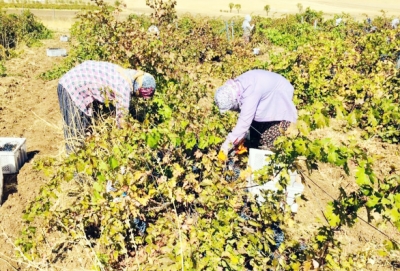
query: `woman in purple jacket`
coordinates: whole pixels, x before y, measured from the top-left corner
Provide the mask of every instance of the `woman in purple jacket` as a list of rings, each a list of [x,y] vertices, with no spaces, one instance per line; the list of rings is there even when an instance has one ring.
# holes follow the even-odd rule
[[[281,129],[286,130],[290,124],[296,122],[297,118],[297,110],[292,100],[294,89],[290,82],[279,74],[263,70],[251,70],[243,74],[232,80],[228,80],[224,85],[217,89],[215,96],[215,101],[221,113],[231,110],[240,112],[238,121],[232,132],[227,137],[221,148],[219,156],[221,160],[225,160],[230,149],[232,149],[236,143],[241,141],[245,136],[250,128],[250,137],[253,147],[257,147],[262,146],[271,149],[276,138],[281,135]]]

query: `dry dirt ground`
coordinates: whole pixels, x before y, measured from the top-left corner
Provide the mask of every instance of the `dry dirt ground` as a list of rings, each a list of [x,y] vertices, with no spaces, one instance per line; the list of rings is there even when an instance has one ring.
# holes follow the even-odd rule
[[[63,153],[63,140],[60,115],[56,92],[57,80],[47,81],[38,78],[39,74],[50,69],[62,61],[62,58],[52,58],[46,56],[46,48],[55,47],[63,47],[68,49],[69,45],[59,41],[59,36],[68,32],[68,22],[61,22],[57,24],[50,19],[44,21],[47,26],[57,31],[63,31],[56,33],[54,39],[43,41],[43,46],[35,48],[20,48],[20,55],[6,62],[7,76],[0,79],[0,137],[26,137],[29,160],[16,175],[5,176],[5,193],[3,197],[4,202],[0,209],[0,271],[17,270],[28,270],[27,265],[16,263],[13,243],[22,229],[22,214],[24,209],[37,193],[41,185],[46,182],[46,178],[40,173],[34,171],[32,167],[35,160],[45,156],[61,157]],[[355,187],[354,180],[346,176],[341,170],[325,165],[321,165],[318,171],[314,172],[307,181],[307,185],[304,195],[305,200],[300,203],[300,208],[296,218],[300,226],[293,234],[307,239],[317,226],[325,223],[321,210],[326,206],[326,202],[330,200],[328,195],[337,196],[338,188],[343,187],[350,189]],[[330,128],[319,130],[314,133],[314,137],[331,137],[338,142],[345,141],[354,136],[369,153],[381,155],[375,168],[380,176],[387,175],[390,165],[395,165],[396,173],[400,175],[400,150],[399,146],[384,144],[374,140],[364,141],[360,139],[360,132],[355,130],[344,133],[340,132],[340,123]],[[339,240],[344,243],[345,252],[374,251],[380,248],[380,242],[386,238],[383,234],[360,221],[353,229],[344,229],[338,232]],[[368,270],[396,270],[400,256],[396,255],[382,259],[375,257],[369,260]],[[380,227],[381,231],[396,240],[400,240],[400,233],[389,225]],[[79,270],[64,262],[64,266],[55,270]]]
[[[18,174],[10,175],[4,175],[5,189],[3,197],[3,204],[0,208],[0,270],[12,270],[4,260],[9,260],[15,253],[12,245],[5,241],[6,236],[11,242],[16,239],[21,229],[22,213],[24,209],[37,193],[40,187],[45,181],[43,176],[32,169],[33,160],[43,156],[58,156],[63,146],[63,136],[61,126],[62,125],[56,90],[57,80],[47,82],[37,78],[40,73],[50,69],[63,59],[46,57],[46,48],[62,46],[65,48],[66,44],[55,39],[44,41],[44,45],[39,48],[21,48],[19,56],[6,62],[7,76],[0,79],[0,93],[2,108],[0,112],[0,137],[23,137],[27,139],[28,162],[24,165]]]

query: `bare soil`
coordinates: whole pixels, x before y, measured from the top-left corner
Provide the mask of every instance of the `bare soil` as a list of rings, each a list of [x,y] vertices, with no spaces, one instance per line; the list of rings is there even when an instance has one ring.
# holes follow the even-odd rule
[[[22,228],[22,215],[29,202],[34,199],[38,192],[40,187],[46,180],[43,175],[32,169],[35,159],[45,156],[60,156],[63,151],[63,140],[61,116],[57,96],[57,80],[47,82],[38,78],[41,73],[50,69],[62,61],[62,58],[46,56],[46,48],[62,47],[66,49],[70,46],[66,43],[60,42],[57,33],[55,39],[43,41],[43,46],[36,48],[20,48],[19,56],[6,62],[7,76],[0,79],[0,96],[2,97],[0,109],[0,137],[22,137],[27,139],[28,160],[17,174],[4,175],[4,183],[3,204],[0,208],[0,271],[13,270],[6,261],[18,268],[10,258],[14,258],[15,252],[13,246],[9,243],[15,241]]]

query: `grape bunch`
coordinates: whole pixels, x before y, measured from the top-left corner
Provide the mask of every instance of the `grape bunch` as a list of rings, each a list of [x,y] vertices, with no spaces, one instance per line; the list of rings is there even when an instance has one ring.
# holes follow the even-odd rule
[[[274,233],[274,237],[275,243],[274,249],[278,249],[283,242],[284,240],[284,234],[280,227],[277,224],[273,224],[271,227]]]
[[[161,161],[164,157],[164,154],[160,151],[158,151],[157,154],[157,160]]]
[[[135,224],[136,229],[138,229],[140,234],[143,235],[145,233],[147,225],[146,224],[146,223],[138,218],[136,218],[133,220],[134,226]]]
[[[275,245],[271,246],[271,252],[269,255],[270,259],[277,259],[281,257],[281,255],[278,250],[279,246],[280,247],[284,240],[284,234],[280,227],[279,228],[278,224],[274,223],[273,225],[272,223],[271,229],[272,229],[274,233],[274,237]]]
[[[0,147],[0,151],[13,151],[17,145],[18,144],[15,144],[7,143],[2,146],[4,147]]]
[[[227,164],[227,169],[231,171],[233,171],[233,175],[229,176],[225,176],[225,180],[228,181],[235,181],[239,178],[241,169],[237,166],[233,160],[229,160]]]
[[[305,242],[301,242],[299,246],[299,250],[302,251],[306,250],[307,248],[307,244]]]
[[[192,168],[192,172],[196,174],[200,173],[200,170],[197,166],[193,165]]]
[[[388,59],[388,55],[386,54],[382,54],[379,56],[379,60],[382,61],[384,61]]]
[[[162,176],[162,175],[158,170],[154,169],[153,170],[152,175],[154,178],[158,178]]]
[[[251,218],[248,216],[247,215],[243,210],[240,214],[240,217],[245,220],[249,220]]]

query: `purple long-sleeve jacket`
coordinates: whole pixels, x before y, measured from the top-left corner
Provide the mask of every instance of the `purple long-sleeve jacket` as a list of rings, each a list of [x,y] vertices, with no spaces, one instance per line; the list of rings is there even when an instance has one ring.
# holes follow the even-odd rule
[[[290,82],[282,76],[278,74],[264,70],[251,70],[246,72],[234,79],[238,86],[239,90],[238,100],[240,107],[240,113],[238,121],[232,132],[228,134],[227,138],[223,144],[221,149],[226,153],[232,148],[232,143],[236,140],[241,140],[249,129],[253,120],[260,122],[280,121],[285,120],[294,123],[297,119],[297,110],[292,100],[294,89]]]

